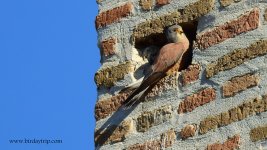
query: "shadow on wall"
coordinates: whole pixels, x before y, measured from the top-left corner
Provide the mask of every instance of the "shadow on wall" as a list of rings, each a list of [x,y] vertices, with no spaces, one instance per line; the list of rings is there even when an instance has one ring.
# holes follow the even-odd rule
[[[96,149],[101,146],[105,144],[108,144],[109,139],[113,134],[116,129],[118,129],[119,126],[125,119],[138,105],[134,105],[129,109],[125,110],[122,105],[112,116],[95,132],[95,145]],[[123,137],[121,138],[126,138],[124,137]],[[109,143],[112,144],[112,142]]]

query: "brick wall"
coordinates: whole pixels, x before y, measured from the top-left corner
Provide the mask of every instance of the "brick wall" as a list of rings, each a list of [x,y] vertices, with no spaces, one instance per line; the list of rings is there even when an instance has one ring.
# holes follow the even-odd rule
[[[179,150],[196,149],[202,150],[232,149],[260,149],[267,136],[267,21],[267,3],[263,1],[244,0],[129,0],[98,0],[99,8],[99,13],[96,17],[96,29],[98,33],[99,46],[102,66],[96,73],[95,80],[98,89],[98,98],[95,108],[96,125],[95,130],[95,141],[96,149],[106,150],[115,149],[143,150],[148,149],[175,149]],[[146,72],[153,53],[166,43],[163,32],[164,28],[173,24],[180,24],[188,29],[187,33],[191,36],[192,55],[192,62],[185,69],[164,78],[155,86],[142,103],[129,110],[125,110],[120,107],[130,92],[118,93],[122,88],[139,80]],[[188,33],[196,30],[190,30],[191,26],[197,27],[196,33]]]

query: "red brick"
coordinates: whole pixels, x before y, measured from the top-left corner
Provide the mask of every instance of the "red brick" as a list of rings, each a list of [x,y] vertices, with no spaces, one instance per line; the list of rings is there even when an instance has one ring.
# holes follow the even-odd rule
[[[184,85],[187,85],[194,81],[195,81],[199,79],[200,70],[200,66],[196,64],[197,65],[190,65],[184,72],[183,70],[181,76],[182,80],[182,84]]]
[[[261,113],[267,110],[267,96],[265,95],[261,97],[263,98],[262,99],[256,98],[253,99],[248,101],[249,102],[244,103],[225,112],[221,113],[217,115],[211,116],[206,117],[205,119],[200,122],[199,127],[199,132],[200,134],[204,134],[211,130],[216,129],[216,128],[228,125],[234,122],[240,121],[251,116]],[[253,134],[253,139],[257,139],[257,134]],[[266,138],[267,136],[267,129],[266,131]]]
[[[201,49],[205,49],[209,47],[224,41],[230,38],[232,38],[242,33],[250,31],[255,29],[258,28],[259,24],[259,9],[256,8],[251,11],[241,16],[237,19],[226,23],[222,25],[204,33],[201,35],[197,35],[197,43],[199,48]]]
[[[228,139],[228,140],[221,144],[219,143],[215,143],[211,145],[208,145],[207,150],[234,150],[239,148],[240,142],[240,137],[239,135],[235,135],[234,137]]]
[[[179,106],[178,111],[179,114],[193,111],[195,108],[201,106],[214,100],[215,100],[216,96],[216,91],[212,88],[208,88],[190,96],[188,96],[181,102]]]
[[[105,56],[107,56],[115,54],[115,50],[116,40],[115,38],[110,38],[110,39],[102,41],[101,44],[101,54]]]
[[[100,28],[111,24],[115,22],[117,22],[122,18],[127,16],[130,15],[131,11],[133,10],[133,6],[132,3],[129,2],[124,5],[119,7],[114,8],[110,10],[100,13],[96,18],[95,25],[96,23],[96,28]]]
[[[123,101],[128,97],[129,93],[122,93],[107,99],[98,101],[96,104],[95,109],[95,117],[97,121],[101,119],[105,118],[111,114],[115,111],[121,106]]]
[[[224,84],[222,88],[223,90],[223,96],[226,97],[233,96],[237,93],[246,90],[248,88],[258,85],[259,81],[259,77],[260,76],[256,75],[247,74],[239,77],[235,77],[225,83]]]
[[[156,4],[162,6],[160,5],[165,5],[170,3],[170,0],[157,0],[156,3]]]
[[[196,129],[197,129],[195,125],[187,125],[182,129],[180,134],[181,134],[182,139],[186,139],[190,137],[193,137],[195,135],[196,131]]]

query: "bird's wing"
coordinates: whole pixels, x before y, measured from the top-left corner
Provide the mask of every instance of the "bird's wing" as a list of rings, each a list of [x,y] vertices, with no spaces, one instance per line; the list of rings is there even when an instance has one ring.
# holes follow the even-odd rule
[[[176,63],[180,59],[183,54],[185,50],[184,45],[181,43],[172,43],[165,45],[160,51],[160,52],[152,67],[153,72],[165,72]]]
[[[146,96],[149,92],[156,84],[158,81],[166,76],[166,72],[180,59],[181,59],[184,51],[184,47],[183,44],[175,43],[170,43],[161,48],[159,54],[152,67],[153,72],[146,78],[143,80],[139,87],[134,90],[130,95],[122,104],[128,108],[132,106],[134,104],[138,102]]]

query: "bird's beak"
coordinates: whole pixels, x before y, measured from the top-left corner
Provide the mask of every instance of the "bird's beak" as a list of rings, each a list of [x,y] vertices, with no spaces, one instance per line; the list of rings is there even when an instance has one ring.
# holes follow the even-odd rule
[[[179,29],[175,29],[175,32],[180,34],[183,33],[183,30]]]

